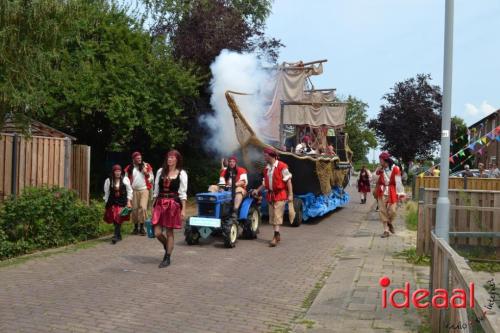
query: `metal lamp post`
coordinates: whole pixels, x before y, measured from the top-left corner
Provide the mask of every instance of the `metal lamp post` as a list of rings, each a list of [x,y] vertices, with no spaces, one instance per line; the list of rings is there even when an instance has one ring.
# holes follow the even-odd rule
[[[449,227],[450,205],[448,194],[449,162],[450,147],[451,107],[452,85],[453,46],[453,32],[454,0],[446,0],[445,13],[444,55],[443,84],[442,130],[441,137],[440,185],[439,194],[436,207],[436,235],[449,243]]]

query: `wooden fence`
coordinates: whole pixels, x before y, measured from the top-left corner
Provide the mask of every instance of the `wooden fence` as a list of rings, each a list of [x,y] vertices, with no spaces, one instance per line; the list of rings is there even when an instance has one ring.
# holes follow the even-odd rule
[[[449,189],[458,189],[479,190],[500,191],[500,178],[488,178],[466,177],[450,177],[448,183]],[[413,197],[416,201],[418,198],[418,192],[420,188],[435,188],[439,189],[439,184],[440,178],[431,176],[426,176],[422,177],[416,177],[415,180],[413,190]]]
[[[79,198],[88,203],[89,199],[90,179],[90,147],[82,145],[74,145],[72,151],[71,176],[71,187],[78,192]]]
[[[0,202],[12,194],[18,195],[25,187],[56,186],[74,189],[82,200],[88,202],[89,197],[90,157],[90,146],[72,145],[70,139],[47,137],[38,137],[27,138],[23,136],[2,133],[0,139]]]
[[[458,190],[454,189],[449,191],[450,207],[450,232],[500,232],[500,191]],[[436,204],[439,193],[439,189],[431,189],[427,188],[421,190],[418,208],[417,251],[419,255],[425,254],[430,255],[432,251],[431,238],[431,231],[435,228],[436,210]],[[496,247],[497,251],[496,255],[500,260],[500,239],[471,237],[450,237],[450,244],[467,245],[492,245]]]
[[[474,306],[468,314],[467,308],[459,308],[449,307],[446,309],[437,309],[431,306],[431,332],[458,332],[465,333],[478,331],[471,326],[479,324],[486,333],[500,332],[500,313],[499,309],[495,309],[496,304],[491,305],[491,297],[483,286],[488,284],[488,281],[483,281],[479,280],[479,275],[474,273],[467,264],[463,257],[459,256],[443,239],[437,238],[433,232],[430,238],[433,244],[431,274],[431,292],[440,289],[446,289],[450,295],[455,288],[464,290],[468,296],[470,293],[469,284],[474,282]],[[467,295],[467,307],[468,307],[470,300]],[[491,310],[487,308],[493,306]]]

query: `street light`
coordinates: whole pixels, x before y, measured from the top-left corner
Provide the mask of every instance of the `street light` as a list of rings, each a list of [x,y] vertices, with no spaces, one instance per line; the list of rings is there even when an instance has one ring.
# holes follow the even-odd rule
[[[452,85],[453,46],[453,24],[454,0],[446,0],[445,11],[444,55],[443,76],[443,97],[441,141],[440,182],[439,195],[436,207],[436,235],[449,243],[449,227],[450,205],[448,194],[449,162],[450,147],[451,107]]]

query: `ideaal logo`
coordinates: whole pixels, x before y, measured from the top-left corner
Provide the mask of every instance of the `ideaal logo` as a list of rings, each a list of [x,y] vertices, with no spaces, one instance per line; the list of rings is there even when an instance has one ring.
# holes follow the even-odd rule
[[[390,286],[391,280],[387,277],[382,277],[379,281],[379,283],[382,288],[382,307],[387,309],[388,303],[395,308],[409,308],[411,303],[416,308],[427,308],[431,306],[439,309],[451,307],[456,308],[474,308],[475,304],[474,297],[474,283],[469,283],[469,293],[462,289],[453,289],[450,296],[446,289],[435,289],[431,301],[423,301],[431,295],[430,291],[426,289],[417,289],[410,294],[410,283],[406,282],[403,289],[394,289],[389,293],[386,288]],[[397,295],[402,295],[404,300],[402,303],[397,303],[395,299]]]

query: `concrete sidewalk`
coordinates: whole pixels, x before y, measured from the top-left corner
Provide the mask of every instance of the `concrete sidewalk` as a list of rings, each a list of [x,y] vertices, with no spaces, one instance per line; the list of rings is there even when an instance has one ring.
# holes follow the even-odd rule
[[[393,257],[395,253],[416,245],[415,232],[409,232],[406,228],[402,217],[404,213],[401,207],[399,212],[400,216],[395,226],[396,234],[384,239],[380,237],[382,231],[382,227],[378,217],[378,213],[374,211],[373,200],[363,208],[365,214],[359,227],[351,236],[336,259],[333,270],[318,294],[313,303],[303,318],[297,320],[293,328],[293,332],[306,332],[310,333],[333,332],[418,332],[421,319],[416,309],[383,309],[381,305],[381,288],[378,280],[385,275],[391,279],[391,286],[400,287],[407,281],[411,283],[411,288],[428,288],[429,275],[430,267],[409,265],[404,259],[397,259]]]

